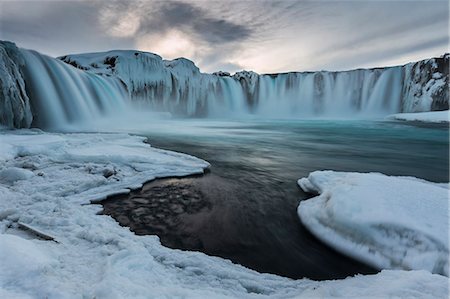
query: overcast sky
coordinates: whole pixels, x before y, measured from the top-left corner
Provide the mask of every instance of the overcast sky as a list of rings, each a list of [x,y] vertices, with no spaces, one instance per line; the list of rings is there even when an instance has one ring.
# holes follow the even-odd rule
[[[14,41],[18,46],[33,49],[52,56],[74,53],[103,51],[114,49],[135,49],[157,53],[167,59],[185,57],[192,60],[206,73],[221,70],[232,72],[243,69],[266,73],[292,71],[337,70],[401,64],[434,56],[439,56],[448,51],[449,35],[449,5],[447,0],[415,1],[263,1],[256,0],[225,1],[150,1],[17,1],[0,1],[0,39]]]

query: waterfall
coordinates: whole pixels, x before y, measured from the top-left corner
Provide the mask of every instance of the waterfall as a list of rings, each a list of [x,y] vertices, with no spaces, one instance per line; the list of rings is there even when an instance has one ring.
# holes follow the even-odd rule
[[[189,86],[185,86],[176,82],[169,88],[182,89],[197,86],[197,97],[190,97],[191,105],[195,108],[195,103],[208,106],[208,117],[244,117],[248,115],[267,118],[296,118],[329,117],[351,118],[360,117],[380,117],[395,113],[402,112],[428,111],[432,110],[433,95],[422,93],[418,99],[416,94],[404,94],[404,90],[412,84],[405,79],[405,70],[402,66],[392,68],[338,72],[292,73],[269,75],[258,75],[257,79],[250,84],[242,77],[238,80],[234,77],[220,77],[204,74],[194,83]],[[177,98],[166,105],[167,111],[175,111],[181,101]],[[192,115],[198,110],[183,111],[185,115]],[[441,81],[441,88],[443,93],[445,88],[445,82]],[[164,88],[168,86],[163,84]]]
[[[49,129],[72,127],[106,116],[114,118],[132,110],[131,105],[144,106],[152,111],[169,112],[174,116],[189,117],[233,118],[257,117],[266,118],[309,118],[313,117],[354,118],[382,117],[392,113],[427,111],[448,109],[449,55],[396,67],[333,72],[298,72],[260,75],[246,71],[236,73],[232,76],[226,73],[204,74],[190,61],[183,58],[167,61],[155,54],[137,51],[115,51],[74,55],[69,55],[55,59],[30,50],[19,49],[12,43],[0,41],[0,124],[12,127],[26,127],[33,126]]]
[[[60,61],[29,50],[21,50],[25,63],[24,73],[27,94],[32,98],[32,106],[34,118],[32,125],[47,128],[59,128],[70,125],[75,125],[86,120],[94,119],[103,115],[118,113],[125,108],[128,95],[125,86],[116,78],[110,78],[97,75],[74,68]]]

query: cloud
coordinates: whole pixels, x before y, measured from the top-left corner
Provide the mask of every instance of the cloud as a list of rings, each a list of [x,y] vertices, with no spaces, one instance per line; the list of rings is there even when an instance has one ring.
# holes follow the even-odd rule
[[[156,12],[152,14],[150,18],[143,18],[140,29],[141,32],[146,33],[152,32],[156,28],[160,30],[175,29],[187,32],[194,35],[201,41],[209,43],[225,43],[246,40],[251,34],[251,29],[242,24],[237,24],[218,17],[209,16],[207,10],[196,7],[189,3],[174,1],[168,1],[162,3]],[[146,7],[150,6],[153,11],[155,5],[151,2],[145,2],[140,4],[140,14],[146,15],[149,11]]]
[[[99,10],[96,2],[60,1],[4,1],[0,3],[0,38],[13,41],[22,47],[34,49],[53,56],[57,56],[71,52],[82,52],[100,50],[104,50],[114,48],[122,48],[133,43],[131,39],[119,37],[112,39],[105,33],[99,22]]]
[[[407,63],[406,59],[417,60],[440,54],[448,50],[448,33],[449,5],[447,1],[236,1],[199,1],[195,0],[143,1],[38,1],[0,1],[0,38],[15,41],[20,46],[33,49],[55,56],[69,53],[103,51],[114,49],[137,49],[155,52],[168,59],[183,56],[192,60],[204,71],[212,72],[217,70],[236,71],[243,68],[261,72],[274,72],[330,69],[335,70],[378,65]]]
[[[177,1],[113,1],[109,2],[97,2],[99,12],[102,26],[104,30],[115,35],[127,35],[126,29],[129,29],[128,35],[153,35],[173,30],[184,32],[194,38],[201,42],[222,44],[232,42],[243,41],[251,36],[252,29],[243,24],[238,24],[220,17],[209,15],[207,10],[197,7],[190,3]]]
[[[135,46],[141,50],[155,52],[167,59],[172,59],[183,56],[194,61],[208,70],[213,70],[213,66],[225,65],[229,68],[233,64],[227,61],[228,57],[246,45],[254,33],[254,29],[250,23],[238,24],[236,21],[207,9],[187,2],[173,1],[156,2],[152,1],[114,1],[99,5],[99,11],[102,29],[112,36],[133,37]],[[209,57],[215,57],[218,61],[212,61]]]

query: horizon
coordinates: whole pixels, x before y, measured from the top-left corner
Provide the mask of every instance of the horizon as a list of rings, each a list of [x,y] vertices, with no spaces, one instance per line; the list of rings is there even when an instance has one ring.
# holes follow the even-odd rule
[[[381,298],[449,298],[450,216],[450,95],[449,0],[408,1],[399,0],[0,0],[0,250],[1,254],[0,293],[2,298],[234,298],[238,299]]]
[[[242,70],[250,70],[262,74],[323,71],[341,71],[396,66],[444,55],[449,52],[448,26],[449,22],[448,2],[439,0],[423,1],[278,1],[246,1],[241,3],[233,1],[228,5],[218,2],[190,1],[92,1],[37,1],[0,2],[0,39],[11,40],[20,47],[32,49],[52,57],[81,53],[102,52],[110,50],[137,50],[156,54],[167,60],[185,58],[192,61],[206,74],[221,71],[233,73]]]
[[[322,70],[310,70],[296,71],[298,70],[276,72],[268,73],[259,73],[253,70],[247,69],[242,69],[230,72],[221,70],[210,72],[205,72],[197,65],[195,61],[185,57],[178,57],[171,59],[167,59],[161,55],[157,53],[135,49],[111,49],[109,50],[93,52],[87,52],[71,53],[65,54],[58,56],[53,56],[37,51],[41,54],[57,59],[67,56],[73,56],[91,54],[107,53],[110,52],[121,51],[128,52],[126,51],[134,52],[138,51],[144,53],[146,53],[159,56],[163,61],[173,61],[179,59],[185,59],[190,61],[198,68],[201,73],[207,74],[211,74],[221,72],[225,72],[230,74],[231,76],[237,73],[242,72],[253,72],[259,75],[272,75],[292,73],[302,73],[325,72],[348,72],[358,70],[385,69],[386,68],[401,67],[408,64],[412,63],[416,63],[422,61],[430,59],[443,58],[447,55],[450,55],[450,52],[446,52],[440,55],[428,57],[423,58],[419,60],[409,61],[404,63],[391,65],[384,65],[369,67],[358,67],[350,69],[334,70],[320,69]],[[26,48],[20,47],[15,41],[6,40],[6,42],[11,42],[15,44],[20,48],[27,50],[38,51],[30,48]]]

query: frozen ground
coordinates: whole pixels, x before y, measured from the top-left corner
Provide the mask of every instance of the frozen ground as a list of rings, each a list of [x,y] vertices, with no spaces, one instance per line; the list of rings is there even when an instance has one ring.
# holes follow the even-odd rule
[[[51,134],[38,131],[0,131],[0,293],[0,298],[242,298],[381,297],[393,296],[398,297],[445,298],[448,294],[448,278],[425,271],[383,271],[376,275],[355,277],[339,281],[316,282],[308,280],[292,280],[272,275],[257,273],[223,259],[207,256],[201,253],[172,250],[161,246],[156,236],[137,236],[107,216],[97,214],[101,206],[88,204],[92,200],[100,200],[111,194],[128,191],[155,177],[201,173],[208,163],[190,156],[154,149],[143,142],[143,138],[121,134]]]
[[[449,123],[449,112],[450,111],[447,110],[443,111],[422,112],[416,113],[401,113],[390,115],[386,119],[391,119],[407,121],[416,121],[436,123]]]
[[[394,177],[376,173],[351,173],[327,171],[317,171],[297,181],[301,188],[307,192],[318,193],[318,196],[300,203],[298,213],[301,220],[315,236],[343,253],[382,269],[421,269],[448,276],[449,272],[449,200],[448,184],[439,184],[409,177]]]

